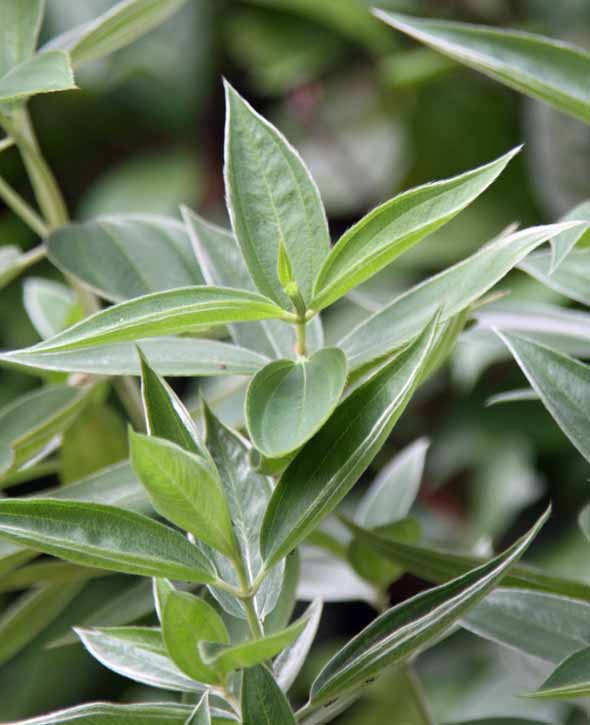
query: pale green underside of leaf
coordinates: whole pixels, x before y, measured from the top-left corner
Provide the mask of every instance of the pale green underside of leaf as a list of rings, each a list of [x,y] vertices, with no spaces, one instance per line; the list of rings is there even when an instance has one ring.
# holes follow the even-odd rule
[[[509,333],[498,331],[499,335],[508,347],[531,385],[562,430],[583,456],[590,462],[590,437],[589,432],[590,410],[590,366],[534,341]]]
[[[51,40],[44,48],[56,48],[69,51],[75,66],[100,58],[126,46],[162,23],[182,6],[187,0],[123,0],[98,17],[66,32]]]
[[[511,567],[525,552],[549,516],[548,510],[529,532],[502,554],[483,565],[449,582],[410,599],[384,613],[338,652],[322,670],[312,685],[310,693],[310,703],[317,705],[330,700],[360,686],[391,664],[404,660],[423,649],[438,638],[488,594]]]
[[[97,313],[48,340],[42,342],[33,348],[35,352],[65,350],[106,343],[132,340],[182,332],[197,328],[202,329],[229,322],[268,319],[281,317],[282,311],[274,303],[258,294],[237,289],[195,286],[150,294],[112,306]]]
[[[311,306],[316,311],[326,307],[389,264],[397,257],[450,220],[475,199],[498,177],[519,149],[514,149],[493,162],[450,179],[422,186],[405,192],[373,210],[343,235],[330,252],[316,278]]]
[[[184,337],[161,338],[141,339],[136,342],[121,342],[54,352],[37,351],[35,347],[0,354],[0,365],[15,367],[34,373],[45,371],[77,372],[98,375],[129,375],[136,376],[140,374],[140,365],[136,346],[141,348],[156,371],[165,376],[179,377],[233,375],[254,375],[270,360],[253,351],[230,344],[213,340]]]
[[[2,3],[0,10],[0,77],[5,75],[9,70],[32,56],[34,52],[43,17],[44,5],[43,0],[21,0],[17,2],[11,1]]]
[[[68,90],[76,88],[68,55],[60,50],[38,54],[12,68],[0,80],[0,103],[19,101],[37,94]]]
[[[392,302],[360,324],[336,344],[347,354],[350,369],[354,370],[402,346],[415,337],[434,313],[441,306],[441,323],[462,311],[490,289],[531,251],[548,239],[561,232],[573,228],[569,226],[550,225],[523,230],[499,239],[480,248],[475,254],[396,297]]]
[[[433,320],[414,344],[391,362],[386,364],[339,405],[327,423],[314,438],[305,445],[285,471],[274,491],[266,513],[261,532],[261,549],[268,566],[276,562],[299,544],[338,504],[357,481],[381,447],[408,403],[420,379],[435,338],[436,320]]]
[[[528,694],[529,698],[556,700],[570,700],[590,697],[590,647],[585,647],[566,658],[553,672],[536,692]]]
[[[323,611],[322,601],[318,599],[311,604],[307,612],[307,621],[305,627],[294,641],[277,656],[273,663],[273,675],[283,691],[287,692],[294,683],[306,660],[315,638]]]
[[[579,48],[545,37],[522,32],[460,23],[416,18],[377,10],[376,15],[386,23],[460,62],[484,73],[516,90],[543,101],[564,112],[587,123],[590,122],[590,87],[588,83],[588,75],[590,68],[590,55]]]
[[[49,259],[63,271],[73,275],[85,285],[104,298],[117,302],[164,290],[204,284],[204,280],[191,249],[191,244],[184,226],[175,219],[154,215],[129,214],[105,216],[85,222],[68,224],[53,232],[46,241]]]
[[[313,436],[328,419],[339,401],[346,382],[346,358],[338,348],[324,348],[308,358],[300,358],[296,361],[280,360],[271,363],[257,373],[250,383],[247,394],[245,410],[247,424],[251,439],[257,449],[270,458],[280,458],[296,450]]]
[[[590,249],[575,249],[568,254],[555,271],[551,272],[552,258],[550,253],[540,252],[531,255],[519,264],[519,268],[548,287],[571,299],[590,307]]]

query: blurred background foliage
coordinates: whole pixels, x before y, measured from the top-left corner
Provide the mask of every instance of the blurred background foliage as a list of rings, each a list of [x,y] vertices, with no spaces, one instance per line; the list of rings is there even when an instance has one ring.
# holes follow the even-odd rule
[[[400,290],[458,260],[517,221],[524,226],[553,221],[587,196],[590,185],[590,137],[587,127],[412,42],[371,17],[369,0],[192,0],[160,28],[110,57],[83,67],[77,76],[80,91],[33,98],[30,108],[43,146],[76,219],[86,219],[102,213],[135,211],[176,215],[182,202],[224,224],[222,167],[224,119],[222,75],[282,130],[301,152],[321,188],[334,238],[375,204],[408,187],[477,167],[523,142],[527,146],[490,190],[454,220],[330,312],[325,327],[331,341]],[[590,556],[576,525],[576,517],[588,495],[588,468],[537,400],[486,407],[490,395],[523,385],[524,378],[505,354],[485,340],[458,345],[453,361],[420,392],[366,478],[367,482],[392,455],[422,435],[432,439],[418,509],[424,529],[450,547],[501,547],[538,516],[550,498],[555,512],[534,550],[536,560],[557,571],[590,580]],[[458,631],[419,660],[418,668],[440,721],[507,714],[545,718],[572,725],[588,721],[566,704],[527,701],[503,693],[528,690],[543,679],[544,665]],[[59,618],[23,651],[0,669],[0,715],[7,720],[97,698],[126,701],[157,696],[105,671],[77,645],[53,649],[43,647],[92,612],[95,599],[122,592],[121,577],[106,577],[88,585]],[[523,29],[570,40],[587,49],[590,41],[590,7],[585,0],[381,0],[382,8]],[[66,483],[69,470],[89,472],[126,456],[124,419],[115,399],[95,402],[66,434],[60,464]],[[328,603],[318,645],[302,677],[302,689],[332,650],[374,616],[351,576],[333,569],[329,586],[335,598],[361,600]],[[400,674],[385,675],[338,723],[385,723],[420,723]],[[16,349],[39,339],[24,307],[22,278],[5,288],[0,295],[0,348]],[[99,14],[113,4],[110,0],[48,0],[42,41]],[[499,285],[523,303],[575,304],[517,271]],[[205,386],[207,397],[223,397],[223,416],[233,424],[241,421],[240,398],[231,394],[231,380],[214,380]],[[5,208],[0,208],[0,244],[34,245],[30,231]],[[0,174],[27,198],[31,195],[15,149],[0,154]],[[4,369],[0,373],[1,405],[35,385],[35,378]],[[424,583],[405,575],[391,588],[392,603],[420,590]],[[47,263],[34,268],[33,275],[58,278],[57,271]],[[81,441],[93,437],[97,449],[81,461]],[[58,482],[51,476],[34,483],[41,488]]]

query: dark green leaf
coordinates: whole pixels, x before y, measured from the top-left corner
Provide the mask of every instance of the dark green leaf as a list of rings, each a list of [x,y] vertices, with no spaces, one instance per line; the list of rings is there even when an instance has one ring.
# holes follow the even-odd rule
[[[290,725],[295,725],[295,719],[288,701],[270,672],[263,664],[246,670],[243,675],[241,700],[242,708],[242,719],[243,725]]]
[[[528,697],[539,699],[560,700],[569,700],[590,697],[590,647],[587,647],[572,654],[560,664],[537,691],[528,695]]]

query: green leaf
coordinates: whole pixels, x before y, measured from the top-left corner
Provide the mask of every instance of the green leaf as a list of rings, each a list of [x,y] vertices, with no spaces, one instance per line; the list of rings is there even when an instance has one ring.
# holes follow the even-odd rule
[[[150,365],[140,348],[137,351],[141,361],[141,392],[146,421],[146,427],[149,434],[166,440],[194,454],[206,455],[195,423],[180,399],[166,382]]]
[[[64,558],[77,564],[144,576],[161,576],[199,583],[212,583],[215,579],[212,566],[202,553],[179,533],[142,515],[102,504],[42,499],[30,499],[24,500],[6,499],[0,501],[0,537],[45,553]]]
[[[529,228],[498,239],[480,248],[475,254],[408,290],[356,327],[336,344],[347,354],[350,370],[354,371],[404,345],[417,335],[437,309],[441,307],[441,323],[461,312],[489,290],[531,251],[548,239],[575,226],[582,228],[586,226],[568,223]]]
[[[590,697],[590,647],[586,647],[569,656],[559,665],[536,692],[528,694],[529,698],[556,700],[569,700]]]
[[[196,286],[150,294],[118,304],[98,312],[50,339],[32,348],[33,352],[65,350],[111,342],[132,340],[205,328],[230,322],[278,318],[285,314],[274,303],[258,294],[237,289]]]
[[[309,607],[307,611],[307,621],[305,627],[294,641],[277,656],[273,663],[273,674],[276,681],[284,692],[288,691],[295,681],[306,660],[316,635],[321,618],[323,608],[322,601],[317,598]]]
[[[375,620],[337,653],[324,667],[312,685],[310,693],[310,701],[314,707],[361,686],[389,665],[406,660],[435,641],[491,591],[510,568],[525,552],[549,516],[549,509],[528,533],[498,557],[450,582],[418,595],[387,611]]]
[[[80,591],[83,585],[78,582],[65,583],[61,582],[42,586],[25,593],[4,610],[0,617],[0,665],[3,665],[17,654],[53,621],[57,618]]]
[[[427,546],[407,543],[386,538],[376,533],[357,526],[350,521],[341,517],[344,522],[354,535],[364,540],[378,552],[404,568],[408,572],[427,581],[437,583],[446,582],[453,578],[458,577],[473,568],[483,565],[486,560],[481,557],[450,552],[439,547],[433,548]],[[590,600],[590,585],[584,582],[557,576],[532,567],[518,564],[514,566],[503,582],[503,586],[537,590],[582,600]]]
[[[553,39],[518,31],[452,22],[417,18],[376,10],[375,14],[386,23],[450,57],[495,79],[522,93],[537,98],[574,117],[590,123],[590,96],[587,80],[590,55],[578,48]]]
[[[380,472],[359,503],[355,517],[356,522],[361,526],[369,528],[385,525],[404,518],[408,515],[417,495],[422,479],[426,454],[430,444],[426,438],[421,438],[399,452]]]
[[[0,290],[4,287],[30,266],[38,261],[37,250],[33,250],[32,252],[24,253],[15,245],[4,245],[0,247]]]
[[[94,658],[107,668],[127,678],[152,687],[184,692],[194,692],[203,691],[203,687],[185,675],[168,656],[159,629],[144,627],[106,627],[102,628],[75,628],[76,633],[85,647]]]
[[[53,560],[42,560],[18,568],[0,579],[0,592],[6,592],[22,590],[31,587],[77,582],[81,582],[95,578],[99,578],[108,574],[102,570],[78,566],[70,563]]]
[[[57,385],[41,388],[18,398],[0,410],[0,475],[4,475],[19,468],[29,461],[53,450],[60,441],[60,436],[72,423],[89,400],[92,393],[92,385],[81,388]]]
[[[580,514],[579,519],[580,528],[585,536],[590,542],[590,504],[584,508]]]
[[[572,358],[550,348],[520,336],[498,331],[500,337],[509,349],[533,388],[561,429],[583,456],[590,462],[590,437],[588,433],[588,423],[590,419],[590,367]]]
[[[214,340],[170,337],[139,340],[138,344],[154,368],[162,375],[180,377],[234,375],[253,375],[269,362],[268,358],[250,350]],[[124,342],[56,352],[37,351],[34,347],[0,354],[0,364],[27,370],[34,373],[44,370],[66,372],[77,372],[95,375],[139,375],[141,370],[136,343]]]
[[[175,219],[154,215],[131,215],[105,216],[82,223],[74,223],[63,226],[52,233],[47,240],[47,250],[50,260],[64,272],[72,275],[99,295],[111,301],[118,302],[160,291],[203,284],[204,280],[191,249],[191,244],[184,226]]]
[[[549,273],[552,274],[568,255],[583,236],[584,232],[578,229],[563,232],[551,240],[552,254],[552,259]],[[562,217],[560,221],[583,221],[590,222],[590,199],[579,204]]]
[[[340,502],[364,472],[387,438],[411,398],[426,364],[435,338],[436,317],[412,346],[382,367],[370,378],[350,394],[337,408],[328,422],[311,441],[305,445],[285,471],[273,493],[263,523],[261,535],[261,549],[267,566],[271,566],[297,546]]]
[[[518,267],[543,284],[565,296],[590,307],[590,287],[587,282],[590,277],[590,249],[577,249],[570,252],[555,271],[551,271],[552,265],[552,256],[550,252],[538,252],[527,257],[522,263]]]
[[[56,334],[61,331],[68,325],[80,318],[76,296],[72,290],[60,283],[40,277],[27,277],[23,283],[23,303],[30,320],[41,337],[46,338]]]
[[[205,692],[189,719],[186,721],[185,725],[211,725],[211,714],[209,704],[209,697],[208,692]]]
[[[500,717],[498,718],[487,718],[479,720],[461,721],[451,725],[553,725],[545,720],[541,721],[537,720],[525,719],[513,717]]]
[[[146,489],[155,509],[162,515],[200,540],[232,559],[236,557],[236,546],[228,507],[217,471],[213,469],[209,460],[200,455],[185,450],[167,440],[130,432],[131,461],[136,472]]]
[[[44,4],[43,0],[3,0],[1,9],[0,36],[0,77],[4,76],[9,70],[33,56],[43,18]]]
[[[295,281],[292,268],[285,245],[282,239],[279,242],[277,265],[277,277],[284,290],[290,283]]]
[[[590,603],[535,591],[512,589],[496,589],[461,621],[462,626],[480,636],[556,664],[583,647],[590,646],[590,630],[587,625],[590,620]]]
[[[90,61],[96,60],[127,46],[165,21],[184,4],[187,0],[122,0],[98,17],[66,32],[52,39],[44,48],[58,48],[68,50],[76,67]]]
[[[494,161],[478,168],[447,180],[425,185],[405,192],[374,209],[345,233],[331,250],[316,278],[313,295],[310,307],[319,310],[329,305],[388,265],[396,258],[446,223],[479,196],[501,173],[519,149],[517,148]]]
[[[242,437],[222,424],[205,404],[204,414],[207,448],[218,470],[229,508],[244,568],[251,583],[261,570],[262,562],[260,551],[260,529],[266,507],[272,492],[272,484],[269,478],[254,470],[250,463],[250,447]],[[284,565],[281,563],[274,568],[265,579],[255,597],[255,605],[258,615],[263,618],[273,611],[281,591]],[[245,619],[246,614],[242,604],[234,598],[228,599],[223,592],[213,591],[214,595],[230,614]],[[235,586],[239,585],[235,570],[215,554],[214,560],[225,581]]]
[[[329,251],[330,241],[326,217],[317,188],[299,155],[277,129],[264,119],[226,82],[226,112],[225,177],[229,210],[233,229],[252,277],[261,292],[290,311],[292,306],[277,277],[277,268],[280,240],[284,243],[291,262],[293,274],[304,300],[309,303],[316,274]]]
[[[291,725],[295,725],[295,718],[288,701],[268,669],[262,664],[244,671],[243,676],[241,696],[242,716],[243,725]]]
[[[330,417],[341,397],[346,381],[346,359],[342,351],[336,348],[324,348],[308,358],[300,358],[295,361],[279,360],[270,363],[256,374],[249,385],[245,410],[246,420],[251,439],[257,449],[270,458],[280,458],[298,449],[312,437]]]
[[[0,80],[0,103],[19,101],[37,94],[68,90],[76,88],[69,57],[66,53],[59,51],[51,51],[35,55],[10,69]]]
[[[164,608],[162,623],[164,640],[169,653],[179,668],[193,679],[203,682],[213,684],[221,682],[223,678],[217,668],[209,666],[201,656],[198,645],[201,640],[229,644],[229,636],[223,621],[215,609],[203,600],[188,593],[175,591],[168,594]]]

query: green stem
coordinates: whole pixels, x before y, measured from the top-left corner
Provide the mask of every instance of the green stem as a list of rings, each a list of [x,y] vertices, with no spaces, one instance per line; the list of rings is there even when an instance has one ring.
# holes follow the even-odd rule
[[[425,725],[436,725],[435,720],[429,705],[422,685],[412,665],[408,664],[404,664],[403,669],[412,692],[417,709]]]
[[[42,237],[47,236],[49,230],[45,223],[33,208],[0,176],[0,197],[11,210],[18,216],[37,234]]]
[[[239,551],[234,560],[234,564],[238,577],[242,593],[241,600],[243,604],[251,633],[254,639],[261,639],[264,635],[264,631],[255,608],[254,599],[255,595],[252,591],[250,578],[245,569],[243,561]]]
[[[298,321],[296,324],[296,332],[297,336],[296,351],[297,355],[302,356],[306,356],[306,325],[305,321]]]
[[[6,136],[6,137],[0,140],[0,153],[5,150],[13,146],[15,142],[14,143],[14,139],[10,136]]]

